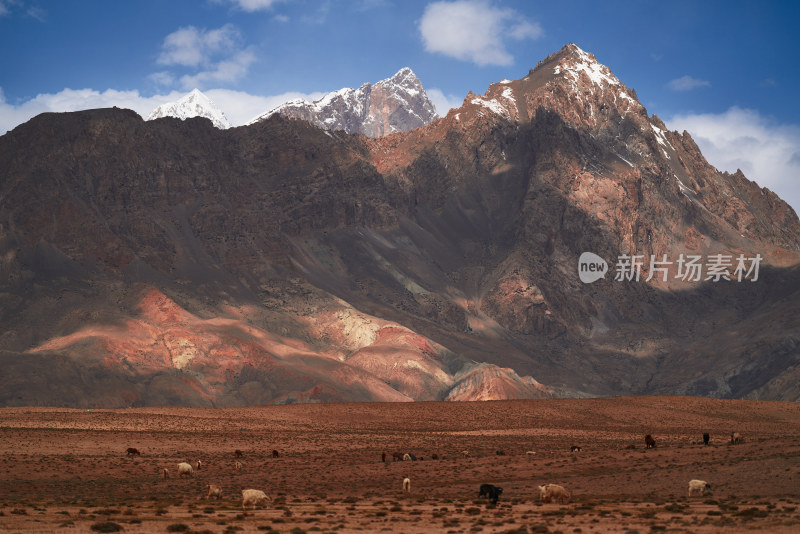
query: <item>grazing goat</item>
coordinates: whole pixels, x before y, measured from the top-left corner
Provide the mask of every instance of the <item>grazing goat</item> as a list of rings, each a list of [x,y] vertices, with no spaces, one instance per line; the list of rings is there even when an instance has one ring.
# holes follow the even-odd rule
[[[583,449],[579,446],[573,445],[570,449],[571,452],[581,452],[582,450]]]
[[[689,481],[689,487],[688,492],[689,498],[695,494],[704,495],[706,490],[711,491],[711,485],[705,481],[701,480],[694,479]]]
[[[732,432],[731,435],[731,439],[730,443],[733,444],[740,444],[742,441],[742,437],[740,433],[738,432]]]
[[[179,479],[186,475],[190,477],[194,476],[193,475],[193,470],[192,466],[188,463],[183,462],[178,464],[177,465]]]
[[[709,433],[703,433],[703,442],[705,446],[709,445],[710,437]]]
[[[655,448],[656,448],[656,443],[652,436],[648,433],[645,437],[645,439],[646,449]]]
[[[501,449],[499,449],[496,451],[496,455],[499,456],[503,456],[505,455],[505,451]]]
[[[403,492],[408,493],[412,492],[411,491],[411,482],[409,477],[405,477],[402,484],[403,488]]]
[[[464,450],[460,452],[463,457],[469,457],[470,455],[469,451],[467,450]]]
[[[526,450],[526,455],[532,456],[537,454],[536,453],[536,452],[531,450],[527,451]]]
[[[234,451],[235,458],[241,458],[243,455],[242,451],[238,449]]]
[[[263,491],[254,489],[244,489],[242,492],[242,507],[244,511],[248,505],[252,505],[253,509],[255,509],[256,505],[266,504],[270,499]]]
[[[503,488],[489,484],[482,484],[479,489],[479,493],[478,498],[485,498],[489,499],[492,503],[496,505],[500,496],[503,492]]]
[[[569,502],[571,495],[564,487],[556,484],[547,484],[538,487],[540,491],[540,496],[541,502],[546,503],[554,502],[562,504],[566,504]]]
[[[140,451],[136,448],[130,447],[126,451],[128,456],[141,455]]]
[[[206,486],[207,493],[205,498],[209,500],[213,497],[219,500],[221,499],[222,491],[220,487],[216,485],[210,484]]]
[[[275,458],[279,458],[280,456],[279,452],[277,450],[273,450],[272,453],[272,457]]]

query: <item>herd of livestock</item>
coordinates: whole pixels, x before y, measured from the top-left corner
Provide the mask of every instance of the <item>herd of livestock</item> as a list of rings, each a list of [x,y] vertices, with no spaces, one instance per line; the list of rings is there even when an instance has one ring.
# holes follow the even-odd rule
[[[571,498],[570,492],[561,485],[551,483],[538,486],[541,503],[549,503],[568,504]],[[272,500],[264,491],[255,489],[243,489],[242,494],[242,507],[244,511],[249,506],[265,506]],[[479,499],[486,499],[496,505],[503,491],[502,487],[489,484],[481,484],[478,495]],[[689,497],[702,495],[711,490],[711,485],[703,480],[694,479],[689,481],[688,490]],[[190,463],[182,462],[177,464],[177,474],[179,478],[192,477],[195,469]],[[425,459],[410,453],[394,452],[390,458],[394,461],[415,461]],[[218,485],[208,484],[206,488],[206,499],[222,499],[222,489]],[[648,433],[644,439],[646,449],[656,448],[656,440]],[[402,482],[402,492],[411,494],[411,480],[407,475]],[[234,453],[235,458],[234,469],[239,470],[243,466],[239,460],[243,455],[242,451],[237,449]],[[742,442],[742,437],[740,433],[732,432],[729,444],[738,444]],[[141,454],[138,449],[131,447],[127,449],[127,456],[137,456]],[[709,445],[710,437],[708,433],[704,433],[702,439],[703,445]],[[169,471],[166,467],[161,470],[161,476],[165,479],[169,477]],[[574,445],[570,447],[570,452],[582,452],[582,447]],[[384,450],[381,454],[381,461],[385,463],[390,457]],[[272,456],[276,458],[281,455],[277,450],[272,450]],[[503,450],[497,450],[496,455],[501,456],[506,455]],[[202,466],[202,460],[198,460],[196,464],[198,471]],[[461,456],[469,456],[469,451],[461,451]],[[436,460],[440,458],[435,452],[430,458]],[[527,451],[527,455],[535,455],[535,451]],[[628,445],[629,449],[635,448],[635,445]]]

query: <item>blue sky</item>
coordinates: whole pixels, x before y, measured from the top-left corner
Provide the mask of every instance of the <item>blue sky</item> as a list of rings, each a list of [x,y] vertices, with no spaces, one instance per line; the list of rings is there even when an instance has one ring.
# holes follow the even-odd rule
[[[741,168],[749,178],[772,189],[800,210],[800,109],[796,97],[800,73],[800,43],[792,34],[800,16],[797,2],[635,1],[550,1],[474,0],[440,1],[366,0],[113,0],[0,0],[0,133],[44,111],[66,111],[114,105],[131,108],[145,116],[155,107],[198,87],[215,101],[236,126],[292,97],[318,98],[325,92],[385,79],[404,66],[413,68],[441,112],[459,105],[468,91],[483,93],[491,82],[522,77],[543,58],[571,41],[593,54],[637,94],[650,113],[658,114],[671,129],[689,129],[712,164],[725,171]]]

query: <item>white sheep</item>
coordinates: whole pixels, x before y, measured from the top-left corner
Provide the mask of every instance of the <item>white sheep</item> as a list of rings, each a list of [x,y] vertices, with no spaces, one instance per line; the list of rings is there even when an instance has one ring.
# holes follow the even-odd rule
[[[731,439],[730,443],[733,444],[738,444],[742,442],[742,437],[740,433],[738,432],[732,432],[731,435]]]
[[[706,490],[711,491],[711,485],[703,480],[699,480],[695,479],[689,481],[689,487],[688,492],[689,498],[695,494],[704,495]]]
[[[411,455],[407,453],[403,455],[403,461],[412,461]]]
[[[546,484],[538,487],[540,491],[540,498],[543,503],[555,502],[565,504],[569,502],[571,495],[564,487],[556,484]]]
[[[536,453],[537,452],[533,451],[530,450],[525,453],[530,456],[536,455]]]
[[[403,492],[410,493],[411,491],[411,482],[409,477],[405,477],[403,481]]]
[[[246,489],[242,491],[242,507],[244,511],[248,505],[252,505],[254,510],[257,505],[265,504],[272,499],[263,492],[264,491],[254,489]]]
[[[193,476],[193,467],[188,463],[183,462],[178,464],[177,463],[178,475],[180,479],[185,475],[191,477]]]
[[[202,465],[202,461],[201,460],[197,460],[197,468],[195,469],[200,470]]]
[[[206,486],[207,494],[205,499],[210,500],[214,496],[217,500],[221,500],[222,491],[220,487],[216,485],[210,484]]]

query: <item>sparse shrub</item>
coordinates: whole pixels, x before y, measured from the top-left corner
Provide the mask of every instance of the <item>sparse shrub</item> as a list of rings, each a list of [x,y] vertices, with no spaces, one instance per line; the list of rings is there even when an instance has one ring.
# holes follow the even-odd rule
[[[107,533],[114,532],[118,532],[123,530],[122,526],[116,523],[109,521],[103,522],[98,522],[91,525],[90,529],[97,532]]]

